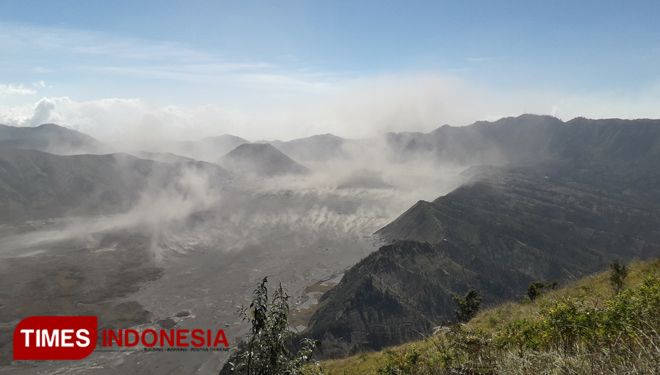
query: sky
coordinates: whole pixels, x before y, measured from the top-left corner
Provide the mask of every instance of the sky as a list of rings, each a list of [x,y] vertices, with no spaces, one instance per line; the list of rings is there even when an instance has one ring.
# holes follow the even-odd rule
[[[158,137],[174,139],[195,139],[229,133],[253,140],[289,139],[327,132],[350,138],[369,137],[389,131],[429,131],[445,124],[463,126],[478,121],[530,113],[553,115],[565,120],[580,116],[595,118],[660,118],[660,2],[654,1],[384,1],[169,1],[116,0],[111,2],[3,0],[0,10],[0,124],[29,127],[51,122],[82,131],[103,140],[127,137]]]

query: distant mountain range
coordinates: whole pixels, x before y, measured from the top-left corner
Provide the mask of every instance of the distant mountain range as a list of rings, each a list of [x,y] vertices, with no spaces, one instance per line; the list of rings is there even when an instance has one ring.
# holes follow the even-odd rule
[[[488,123],[482,122],[463,128],[442,127],[426,135],[414,133],[387,135],[392,148],[400,150],[400,160],[426,155],[448,162],[465,163],[489,162],[496,166],[474,166],[463,173],[466,182],[456,190],[431,202],[420,201],[391,223],[375,233],[387,244],[350,269],[339,284],[322,297],[321,306],[312,318],[306,335],[323,341],[323,356],[330,357],[357,350],[376,349],[414,339],[434,326],[453,319],[454,303],[451,298],[475,287],[483,294],[485,306],[522,298],[528,284],[533,281],[574,280],[604,268],[614,259],[627,261],[660,256],[660,163],[660,120],[598,120],[576,119],[565,123],[551,117],[526,115]]]
[[[403,160],[424,155],[446,163],[502,165],[516,163],[535,163],[547,160],[596,160],[600,158],[612,158],[620,160],[639,160],[660,155],[660,121],[644,119],[636,120],[622,120],[618,119],[594,120],[579,118],[564,122],[552,116],[520,115],[522,116],[504,118],[494,122],[481,121],[465,127],[453,127],[446,125],[426,134],[420,133],[388,133],[386,137],[388,146],[396,159]]]
[[[377,149],[382,158],[397,162],[434,160],[440,163],[501,166],[510,165],[534,165],[562,162],[568,165],[591,163],[602,166],[618,163],[615,168],[626,170],[619,164],[632,163],[637,171],[640,164],[653,165],[660,162],[660,122],[656,120],[593,120],[578,118],[565,122],[550,116],[523,115],[518,117],[504,118],[494,122],[480,122],[464,127],[443,126],[429,133],[388,133],[384,138],[386,149]],[[367,151],[376,141],[347,140],[330,134],[325,134],[284,142],[275,140],[269,144],[252,143],[242,138],[229,135],[208,138],[198,141],[185,141],[163,144],[162,147],[174,147],[173,152],[157,152],[139,151],[134,153],[138,158],[158,162],[181,164],[192,163],[196,158],[220,163],[238,173],[251,173],[266,177],[279,176],[285,174],[306,174],[310,171],[297,161],[318,162],[359,157],[362,153],[350,154],[347,150]],[[73,159],[78,163],[77,179],[96,185],[114,173],[94,165],[113,158],[88,158],[81,156],[57,163],[55,157],[33,153],[17,153],[8,149],[27,149],[62,155],[108,153],[112,148],[82,133],[52,124],[46,124],[32,128],[15,127],[0,125],[0,149],[5,163],[3,189],[24,194],[28,190],[50,192],[56,196],[57,189],[46,187],[58,185],[54,180],[38,189],[39,184],[14,189],[18,180],[27,181],[42,173],[42,178],[54,178],[52,174],[34,171],[34,176],[27,178],[27,174],[37,163],[27,163],[31,167],[11,169],[22,159],[49,160],[55,173],[60,173],[59,168],[72,168]],[[346,181],[346,185],[387,186],[375,175],[368,181]],[[118,190],[121,179],[110,178],[104,185],[110,192]],[[653,190],[641,175],[637,178],[639,185],[647,187],[637,192],[645,195]],[[90,159],[88,169],[78,160]],[[14,206],[6,212],[21,211]],[[645,173],[656,173],[651,167]]]
[[[578,118],[565,122],[550,116],[525,115],[460,127],[443,126],[429,133],[390,133],[380,140],[384,148],[374,148],[383,160],[414,166],[418,160],[470,167],[463,173],[464,185],[432,202],[420,201],[387,226],[374,233],[385,245],[348,271],[339,285],[324,295],[322,305],[313,316],[306,334],[323,341],[326,356],[358,349],[377,349],[414,338],[445,320],[452,319],[454,304],[451,297],[474,287],[483,293],[485,305],[520,299],[530,281],[573,280],[604,268],[613,259],[642,259],[660,255],[660,120],[593,120]],[[114,213],[129,209],[149,183],[166,187],[186,170],[203,169],[217,187],[239,174],[252,174],[265,178],[289,174],[306,175],[311,171],[302,164],[361,157],[361,153],[347,152],[379,142],[348,140],[328,134],[285,142],[253,143],[228,135],[198,141],[172,142],[176,147],[134,152],[136,156],[121,154],[97,155],[67,155],[109,152],[109,147],[87,135],[51,124],[33,128],[0,127],[0,221],[22,220],[80,214]],[[344,185],[386,187],[377,173],[347,180]]]
[[[148,186],[162,188],[172,186],[185,170],[202,170],[217,181],[214,185],[221,186],[232,178],[230,173],[217,164],[198,161],[193,158],[167,152],[134,152],[135,156],[124,154],[99,154],[111,152],[112,148],[85,134],[53,124],[47,124],[32,128],[0,125],[0,221],[35,219],[73,215],[87,215],[117,213],[129,209],[139,198],[141,194]],[[289,174],[308,174],[310,171],[269,144],[252,144],[241,138],[227,135],[195,141],[174,142],[174,149],[182,153],[202,158],[211,155],[222,155],[222,162],[239,174],[250,173],[266,177],[271,177]]]
[[[522,115],[517,117],[504,118],[494,122],[481,121],[465,127],[442,126],[428,133],[387,133],[384,138],[387,147],[383,156],[400,161],[420,157],[431,158],[445,163],[501,165],[516,163],[534,163],[546,160],[582,160],[606,157],[621,160],[633,160],[660,155],[658,120],[622,120],[618,119],[596,120],[578,118],[565,122],[551,116]],[[112,152],[112,148],[85,134],[53,124],[46,124],[34,128],[0,125],[0,146],[37,150],[57,154],[106,153]],[[336,158],[348,157],[345,147],[362,147],[366,140],[351,140],[327,134],[285,141],[259,142],[269,143],[286,155],[301,162],[330,160]],[[158,141],[155,145],[146,143],[144,153],[169,153],[199,160],[214,161],[243,144],[252,143],[242,138],[230,135],[223,135],[195,141]]]

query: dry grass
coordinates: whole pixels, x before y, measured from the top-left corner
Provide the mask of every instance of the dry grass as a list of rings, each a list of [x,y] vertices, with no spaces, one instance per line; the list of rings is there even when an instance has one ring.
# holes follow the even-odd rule
[[[571,374],[660,374],[660,336],[652,327],[648,327],[648,332],[640,332],[640,338],[614,347],[596,347],[582,343],[575,346],[571,351],[561,350],[537,350],[511,351],[507,349],[481,349],[483,353],[475,357],[480,361],[492,360],[490,367],[486,370],[477,366],[447,366],[445,353],[456,343],[456,339],[443,334],[432,336],[423,341],[405,344],[378,352],[366,352],[344,359],[323,361],[321,365],[327,374],[333,375],[370,374],[518,374],[522,375]],[[604,272],[583,279],[562,289],[547,293],[535,301],[522,304],[511,302],[483,311],[463,328],[464,332],[477,332],[484,337],[494,337],[509,323],[523,319],[538,320],[539,310],[552,306],[555,302],[573,299],[581,301],[582,306],[602,308],[607,300],[615,296],[609,281],[609,272]],[[630,272],[626,282],[626,287],[639,287],[647,276],[660,277],[660,258],[645,262],[634,262],[629,265]],[[410,360],[417,355],[420,360]]]

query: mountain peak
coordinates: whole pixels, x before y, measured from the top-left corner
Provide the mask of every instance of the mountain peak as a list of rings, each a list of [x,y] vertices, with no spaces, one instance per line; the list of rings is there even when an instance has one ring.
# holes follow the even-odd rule
[[[227,168],[236,172],[250,173],[270,177],[288,174],[307,174],[311,171],[286,155],[272,145],[267,143],[247,143],[240,145],[220,159],[219,163]]]

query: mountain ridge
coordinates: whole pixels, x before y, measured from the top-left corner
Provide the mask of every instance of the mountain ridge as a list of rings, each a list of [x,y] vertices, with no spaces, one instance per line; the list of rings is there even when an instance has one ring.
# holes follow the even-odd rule
[[[315,135],[308,137],[295,139],[288,141],[274,141],[268,142],[287,155],[297,160],[314,162],[323,161],[339,158],[346,158],[347,155],[343,149],[343,146],[350,141],[341,137],[336,136],[327,132],[326,134]]]
[[[459,188],[431,202],[420,201],[392,222],[375,233],[387,244],[350,269],[336,287],[322,296],[323,304],[312,317],[306,334],[324,342],[323,357],[333,357],[350,348],[376,350],[413,339],[421,332],[428,332],[428,324],[419,319],[423,315],[436,325],[453,318],[453,295],[462,295],[472,287],[483,293],[486,306],[522,298],[528,284],[536,280],[568,282],[605,268],[611,260],[646,259],[660,255],[660,190],[660,177],[653,176],[646,185],[657,187],[648,194],[636,194],[636,190],[645,190],[629,183],[623,176],[648,177],[645,169],[611,168],[612,164],[599,165],[591,164],[554,163],[534,166],[489,167],[483,170]],[[376,300],[390,298],[395,312],[380,311]],[[418,257],[423,247],[429,261],[400,261],[401,256]],[[384,315],[392,328],[388,333],[381,330]],[[415,297],[418,290],[431,290],[431,296]],[[402,312],[403,306],[415,305],[416,313]],[[451,283],[446,277],[463,278],[461,283]],[[407,293],[392,293],[393,289],[403,289]],[[363,301],[356,305],[350,301]],[[583,171],[590,166],[589,174]]]
[[[70,214],[81,215],[117,213],[128,209],[140,198],[140,194],[151,184],[162,188],[174,185],[183,170],[202,171],[216,180],[214,186],[221,186],[223,182],[232,179],[230,173],[217,165],[198,161],[166,163],[138,158],[127,154],[83,155],[57,155],[35,150],[29,150],[0,147],[0,221],[9,221],[18,219],[60,217]]]
[[[0,147],[6,146],[24,149],[32,149],[57,154],[94,154],[109,153],[112,149],[103,143],[88,135],[56,124],[43,124],[36,127],[16,127],[4,125],[0,125]]]

